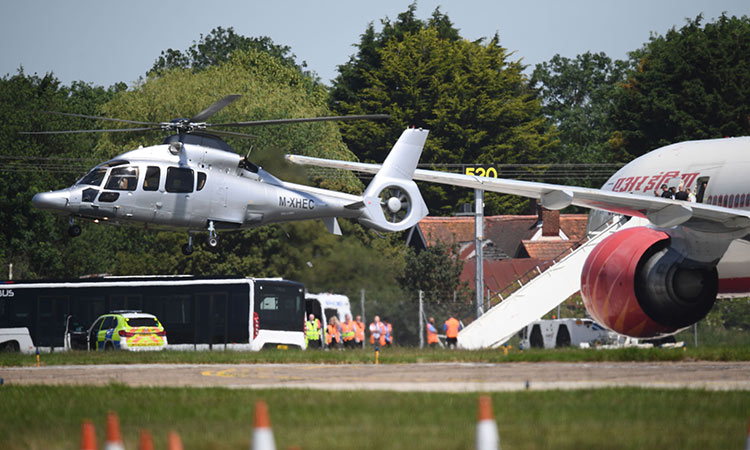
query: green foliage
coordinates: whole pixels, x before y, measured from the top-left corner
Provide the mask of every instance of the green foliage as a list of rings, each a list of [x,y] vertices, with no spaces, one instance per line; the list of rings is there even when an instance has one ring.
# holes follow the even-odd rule
[[[358,54],[340,67],[331,94],[331,107],[341,113],[390,113],[391,119],[385,123],[346,123],[341,126],[348,147],[362,160],[380,162],[405,128],[412,125],[430,129],[430,134],[420,162],[425,164],[532,163],[544,162],[546,153],[554,144],[549,125],[541,113],[539,101],[529,87],[520,62],[509,61],[509,53],[499,43],[499,37],[471,42],[461,38],[447,17],[436,10],[429,21],[421,21],[415,18],[416,5],[412,4],[395,22],[384,21],[383,31],[377,34],[371,24],[361,37]],[[433,214],[449,214],[456,210],[458,204],[469,200],[472,194],[467,190],[432,185],[423,187],[423,195]],[[486,214],[519,212],[526,208],[515,198],[491,195],[486,198]]]
[[[615,104],[614,125],[618,132],[616,140],[631,156],[638,156],[655,148],[679,141],[745,135],[750,134],[750,17],[728,17],[723,13],[715,22],[702,25],[703,19],[700,15],[678,30],[673,28],[663,36],[655,35],[640,49],[631,53],[632,62],[636,67],[613,100]]]
[[[424,292],[424,300],[428,302],[449,302],[458,301],[465,302],[468,298],[469,293],[466,284],[461,282],[459,278],[463,269],[463,261],[456,257],[457,247],[451,248],[440,242],[419,252],[410,250],[407,255],[403,276],[398,279],[403,290],[408,293],[410,298],[417,299],[420,290]]]
[[[86,114],[97,114],[100,106],[125,88],[121,83],[106,89],[75,81],[70,87],[62,86],[51,73],[43,77],[29,76],[20,71],[16,75],[4,77],[0,81],[0,135],[3,143],[0,159],[2,163],[3,181],[0,185],[0,263],[4,270],[12,262],[14,278],[40,278],[74,276],[95,271],[101,261],[108,257],[109,253],[96,253],[77,259],[67,259],[77,247],[65,233],[66,226],[50,214],[33,208],[30,200],[35,193],[64,187],[71,184],[90,167],[89,153],[96,143],[95,138],[86,134],[34,136],[18,135],[22,131],[38,131],[70,127],[87,128],[91,124],[78,120],[67,120],[59,116],[40,114],[39,111],[62,111]],[[97,244],[105,248],[117,242],[117,232],[109,237],[97,237]]]
[[[532,86],[539,91],[543,112],[557,128],[560,145],[550,152],[548,162],[556,164],[598,164],[620,162],[625,162],[627,155],[612,146],[610,140],[615,130],[611,122],[612,100],[615,91],[624,79],[628,63],[621,61],[613,61],[603,53],[594,54],[587,52],[572,59],[556,55],[549,61],[537,65],[531,79]],[[581,176],[558,181],[563,183],[597,187],[601,186],[601,180]]]
[[[193,41],[192,45],[184,52],[170,48],[162,52],[147,75],[161,75],[170,70],[177,68],[190,69],[195,72],[219,65],[229,60],[232,53],[236,51],[243,51],[251,49],[264,52],[280,61],[286,66],[295,68],[309,76],[313,75],[304,71],[306,64],[297,65],[295,55],[291,53],[291,47],[274,44],[271,38],[266,36],[257,37],[247,37],[236,34],[232,26],[227,29],[220,27],[215,28],[206,36],[200,35],[199,42]]]

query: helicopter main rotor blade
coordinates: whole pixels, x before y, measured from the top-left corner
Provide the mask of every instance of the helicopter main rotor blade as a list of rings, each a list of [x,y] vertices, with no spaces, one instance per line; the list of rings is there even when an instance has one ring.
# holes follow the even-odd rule
[[[227,106],[242,96],[234,94],[233,95],[229,95],[214,103],[210,106],[188,120],[188,122],[202,122],[215,114],[222,109]]]
[[[258,138],[258,136],[250,134],[234,132],[219,130],[212,130],[207,133],[211,134],[224,135],[229,136],[233,136],[245,138]]]
[[[43,113],[48,114],[75,117],[90,119],[110,121],[127,123],[145,125],[160,125],[160,123],[154,122],[150,122],[138,121],[122,119],[97,116],[88,115],[75,113],[69,113],[53,111],[42,111]]]
[[[125,132],[148,131],[153,131],[162,130],[162,128],[148,127],[150,128],[133,128],[111,129],[101,129],[79,130],[69,130],[49,131],[27,132],[18,132],[18,134],[25,135],[43,135],[66,134],[88,133],[111,132]]]
[[[388,114],[372,114],[370,115],[359,115],[337,116],[316,117],[308,118],[282,119],[261,120],[245,122],[222,123],[212,124],[207,124],[207,126],[213,127],[220,126],[225,127],[255,126],[272,125],[294,123],[329,121],[367,120],[386,119],[390,117]]]

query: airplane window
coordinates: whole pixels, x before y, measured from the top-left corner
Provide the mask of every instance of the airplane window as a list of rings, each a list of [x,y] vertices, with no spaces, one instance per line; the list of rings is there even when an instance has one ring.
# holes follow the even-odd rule
[[[194,179],[193,170],[189,169],[173,167],[169,167],[167,170],[167,174],[165,187],[167,192],[176,193],[188,193],[193,191]]]
[[[138,167],[118,167],[112,169],[108,180],[105,186],[105,189],[134,191],[136,187],[138,174]]]
[[[100,186],[103,180],[106,173],[106,168],[99,168],[92,170],[79,181],[78,184],[88,185],[95,186]]]
[[[143,184],[144,191],[154,191],[158,190],[160,178],[160,168],[155,166],[148,166],[147,169]]]
[[[206,173],[202,172],[198,172],[198,176],[197,189],[195,190],[199,191],[202,190],[205,185],[205,184],[207,177]]]

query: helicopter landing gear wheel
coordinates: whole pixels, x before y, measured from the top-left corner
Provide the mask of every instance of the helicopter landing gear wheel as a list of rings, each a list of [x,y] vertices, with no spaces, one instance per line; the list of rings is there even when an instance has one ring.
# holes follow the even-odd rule
[[[184,244],[181,249],[183,254],[186,256],[190,256],[193,253],[194,249],[192,245],[192,234],[189,234],[188,239],[188,243]]]
[[[209,221],[208,229],[209,235],[209,236],[207,240],[208,245],[212,248],[216,248],[218,244],[218,237],[215,230],[213,221]]]
[[[78,225],[73,224],[69,227],[68,232],[69,236],[74,238],[80,236],[82,232],[81,227]]]

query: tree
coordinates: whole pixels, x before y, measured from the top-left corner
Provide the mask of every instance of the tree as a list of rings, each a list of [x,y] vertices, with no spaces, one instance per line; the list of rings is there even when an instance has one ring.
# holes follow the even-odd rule
[[[169,70],[177,68],[190,69],[195,72],[226,62],[233,52],[251,49],[264,52],[278,60],[288,67],[293,67],[314,79],[313,74],[304,70],[307,65],[304,61],[298,66],[295,55],[291,53],[291,47],[274,44],[271,38],[266,36],[254,37],[247,37],[236,34],[232,26],[227,29],[216,27],[206,37],[201,34],[198,42],[194,41],[192,45],[184,52],[170,48],[162,52],[147,75],[160,75]]]
[[[699,15],[680,29],[671,28],[664,36],[654,35],[646,45],[630,54],[632,62],[637,69],[632,71],[616,95],[613,119],[617,133],[612,140],[634,157],[645,153],[655,148],[679,141],[745,135],[750,134],[750,17],[728,17],[723,13],[715,22],[702,25],[703,17]]]
[[[556,55],[549,61],[537,65],[531,79],[532,87],[538,91],[541,99],[543,112],[557,128],[560,145],[550,153],[549,163],[562,164],[599,164],[624,162],[627,157],[621,150],[615,149],[610,141],[615,130],[611,120],[614,94],[624,79],[628,64],[623,61],[613,61],[603,53],[594,54],[587,52],[572,59]],[[583,174],[569,176],[558,182],[596,187],[601,186],[601,180]]]
[[[96,271],[114,261],[114,254],[106,251],[83,251],[80,258],[69,258],[76,249],[90,249],[91,241],[73,242],[66,232],[67,227],[64,222],[47,213],[32,207],[31,198],[35,193],[64,187],[71,184],[97,161],[90,159],[89,151],[96,145],[96,138],[89,134],[34,136],[19,135],[23,131],[38,131],[71,127],[87,128],[91,124],[42,113],[39,111],[63,111],[84,114],[99,114],[99,106],[124,89],[124,85],[118,84],[107,89],[80,82],[65,87],[50,73],[43,77],[25,75],[21,69],[17,74],[0,79],[0,137],[2,141],[3,181],[0,185],[0,263],[4,269],[13,264],[14,278],[42,278],[75,276]],[[110,235],[93,237],[102,249],[119,240],[121,229]]]
[[[539,101],[529,87],[520,62],[509,61],[509,54],[499,43],[499,37],[471,42],[460,38],[447,16],[436,10],[428,22],[414,18],[415,8],[413,4],[393,23],[385,19],[382,33],[376,33],[371,24],[361,37],[358,54],[340,68],[331,93],[332,108],[341,113],[390,113],[390,119],[385,123],[344,123],[341,127],[346,144],[361,160],[381,162],[391,146],[407,126],[430,128],[430,134],[420,162],[433,165],[457,164],[543,163],[545,154],[554,144],[549,124],[541,113]],[[434,213],[449,214],[457,209],[458,204],[469,200],[472,194],[466,190],[426,184],[422,189],[427,204]],[[517,212],[525,209],[525,204],[517,198],[493,195],[486,198],[486,213]]]

